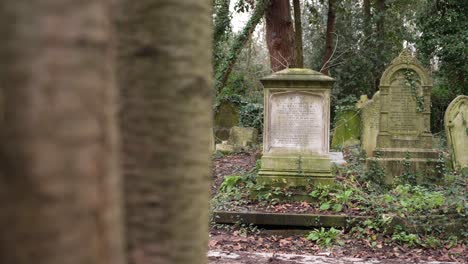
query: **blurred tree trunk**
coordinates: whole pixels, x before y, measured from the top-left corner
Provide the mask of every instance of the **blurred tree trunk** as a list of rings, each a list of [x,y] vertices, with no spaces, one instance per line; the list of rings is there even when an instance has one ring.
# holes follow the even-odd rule
[[[302,23],[301,16],[300,1],[298,0],[293,0],[294,18],[294,22],[295,28],[294,26],[295,34],[296,64],[295,66],[299,68],[303,68],[304,67],[303,58],[303,51],[302,30]]]
[[[270,57],[270,64],[273,72],[279,71],[286,68],[290,68],[295,66],[296,59],[295,55],[294,34],[293,24],[291,17],[290,4],[289,0],[272,0],[266,12],[266,39]]]
[[[328,5],[327,24],[326,35],[325,52],[323,60],[321,72],[324,74],[329,75],[330,61],[331,57],[332,58],[334,46],[333,42],[335,29],[336,11],[336,0],[328,0]]]
[[[0,81],[3,100],[0,141],[0,225],[2,229],[0,239],[0,264],[124,264],[120,200],[120,180],[117,162],[119,149],[117,143],[115,87],[111,46],[111,27],[109,3],[105,0],[89,1],[61,0],[28,1],[24,0],[3,0],[0,4],[0,33],[2,37],[0,44]]]
[[[118,45],[118,74],[121,98],[120,127],[122,132],[127,235],[129,260],[131,264],[164,263],[206,263],[206,254],[208,239],[208,218],[210,173],[210,146],[212,75],[212,31],[211,0],[119,0],[119,13],[117,17]]]

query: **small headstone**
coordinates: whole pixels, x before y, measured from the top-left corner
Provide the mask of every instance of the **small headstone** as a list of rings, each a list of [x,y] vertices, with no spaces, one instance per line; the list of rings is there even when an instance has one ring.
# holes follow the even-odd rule
[[[231,128],[228,142],[233,145],[245,147],[248,147],[257,144],[258,133],[257,129],[250,127],[241,127],[235,126]]]
[[[395,177],[408,173],[422,176],[417,179],[418,183],[423,183],[429,178],[435,178],[438,151],[432,149],[432,135],[430,131],[430,124],[431,104],[430,100],[432,81],[428,73],[417,60],[405,49],[389,66],[382,75],[379,86],[380,94],[380,120],[376,146],[373,157],[368,158],[368,164],[378,162],[385,171],[385,183],[392,183]]]
[[[468,173],[468,96],[464,95],[460,95],[453,100],[449,105],[446,111],[444,120],[448,146],[452,155],[453,168],[461,170]]]
[[[361,109],[369,100],[367,96],[368,95],[361,95],[359,100],[356,104],[356,108],[359,109]]]
[[[367,157],[371,157],[376,147],[377,140],[377,136],[379,131],[380,107],[380,93],[376,92],[373,96],[371,100],[367,101],[361,108],[361,149],[365,151]]]
[[[230,154],[236,152],[237,150],[235,146],[230,144],[229,145],[227,141],[222,141],[222,143],[218,144],[216,144],[216,151],[218,151],[224,154]]]
[[[360,122],[361,122],[359,112],[353,109],[349,109],[341,112],[337,114],[336,119],[335,126],[332,139],[331,148],[334,149],[339,149],[353,145],[359,145],[359,141],[361,125]]]
[[[215,112],[214,121],[214,125],[215,135],[216,139],[221,140],[228,140],[230,130],[233,126],[237,126],[239,123],[239,112],[236,106],[231,102],[227,100],[220,101],[220,103]]]
[[[265,110],[263,155],[261,161],[261,167],[257,179],[258,183],[268,185],[293,186],[305,186],[310,184],[321,183],[326,184],[334,181],[331,171],[331,165],[329,153],[329,133],[330,123],[329,119],[330,99],[330,90],[334,79],[320,73],[307,69],[285,69],[267,77],[261,80],[264,86],[265,98]]]

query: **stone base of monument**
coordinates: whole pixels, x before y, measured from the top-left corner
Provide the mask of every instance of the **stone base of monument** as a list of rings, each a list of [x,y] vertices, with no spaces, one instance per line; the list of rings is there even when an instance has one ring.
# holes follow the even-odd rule
[[[257,183],[270,186],[288,187],[311,186],[318,184],[330,184],[334,182],[334,177],[331,171],[331,161],[329,155],[325,156],[316,155],[308,156],[264,155],[261,160],[261,168],[257,177]]]
[[[392,184],[395,178],[406,172],[410,172],[417,176],[417,183],[427,183],[428,179],[432,179],[433,180],[440,176],[437,173],[436,167],[439,163],[439,151],[432,149],[409,149],[399,148],[397,149],[376,149],[374,152],[374,157],[371,157],[366,160],[367,168],[369,169],[372,162],[377,162],[384,171],[385,173],[385,183]]]

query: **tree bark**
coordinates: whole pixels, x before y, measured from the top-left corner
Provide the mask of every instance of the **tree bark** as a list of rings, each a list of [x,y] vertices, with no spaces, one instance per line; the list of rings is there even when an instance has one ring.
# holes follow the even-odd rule
[[[385,43],[385,15],[386,9],[385,0],[377,0],[377,11],[378,15],[377,24],[377,37],[379,42],[378,43],[380,53],[384,53]]]
[[[331,58],[333,54],[333,42],[333,37],[335,30],[336,8],[336,0],[328,0],[328,4],[327,25],[326,34],[325,51],[321,72],[324,74],[329,75],[330,61]]]
[[[371,22],[370,24],[371,16],[370,0],[363,0],[363,6],[364,30],[364,34],[367,41],[368,39],[371,34]]]
[[[303,56],[303,51],[302,30],[302,23],[301,16],[300,1],[298,0],[293,0],[294,17],[295,41],[296,62],[295,66],[299,68],[303,68],[304,67]]]
[[[385,68],[385,60],[386,62],[385,54],[386,50],[385,39],[385,19],[386,7],[385,0],[377,0],[377,20],[376,25],[377,33],[376,31],[377,39],[377,50],[378,48],[377,54],[378,54],[376,66],[376,71],[378,74],[378,76],[381,76]],[[379,87],[378,86],[380,82],[380,77],[375,80],[375,87]]]
[[[120,176],[117,167],[118,153],[116,119],[116,98],[111,43],[111,25],[108,1],[44,0],[40,1],[4,0],[0,4],[0,33],[2,37],[0,44],[0,75],[1,91],[4,98],[0,139],[0,224],[2,228],[0,240],[0,263],[11,264],[84,264],[124,264],[120,201]]]
[[[216,81],[215,86],[215,92],[218,94],[225,85],[234,65],[236,62],[239,55],[246,43],[250,38],[256,27],[261,20],[269,4],[270,0],[257,0],[254,11],[240,34],[236,36],[230,48],[226,57],[222,63],[215,69],[215,77]]]
[[[118,36],[118,73],[121,100],[120,127],[122,132],[127,235],[129,263],[137,264],[156,263],[160,264],[171,263],[206,263],[206,254],[208,239],[208,220],[210,173],[210,146],[212,75],[211,61],[212,33],[211,0],[120,0],[117,22]]]
[[[266,12],[266,37],[270,58],[270,64],[273,72],[279,71],[286,68],[295,67],[295,56],[294,33],[292,19],[291,20],[290,4],[289,0],[272,0]]]
[[[214,4],[217,4],[215,17],[214,21],[213,44],[213,65],[214,69],[217,69],[220,62],[222,62],[224,53],[222,47],[225,42],[228,38],[229,33],[231,28],[230,27],[230,14],[229,12],[230,0],[216,0]]]

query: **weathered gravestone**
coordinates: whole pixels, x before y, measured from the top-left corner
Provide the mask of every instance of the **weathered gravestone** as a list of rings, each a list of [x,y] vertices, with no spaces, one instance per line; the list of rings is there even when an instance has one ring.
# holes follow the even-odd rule
[[[257,143],[258,133],[257,129],[250,127],[241,127],[235,126],[230,129],[229,138],[227,141],[224,141],[220,144],[216,144],[216,150],[226,154],[232,153],[234,152],[247,150]]]
[[[264,86],[265,113],[264,118],[263,155],[261,161],[261,167],[257,180],[259,184],[286,186],[304,186],[316,183],[331,183],[334,179],[331,173],[331,165],[329,153],[330,99],[330,90],[334,79],[315,71],[307,69],[287,69],[269,76],[261,80]]]
[[[361,121],[359,113],[356,109],[350,109],[337,113],[334,131],[333,134],[331,146],[332,149],[339,149],[343,147],[347,147],[353,145],[359,145],[359,141],[361,125]]]
[[[376,92],[371,99],[364,103],[361,108],[361,149],[366,152],[367,157],[372,157],[374,151],[376,147],[377,140],[377,136],[379,131],[380,107],[380,92]]]
[[[394,60],[382,75],[380,83],[380,115],[379,130],[375,149],[372,157],[368,159],[368,163],[377,162],[385,171],[385,183],[392,183],[394,178],[405,173],[410,173],[417,176],[428,177],[434,174],[438,156],[438,152],[432,149],[432,136],[430,132],[430,97],[432,85],[432,80],[427,72],[416,59],[406,49]],[[417,182],[423,182],[427,179],[418,177]]]
[[[236,106],[231,102],[227,100],[221,101],[216,109],[214,119],[214,128],[215,136],[217,140],[228,140],[229,136],[230,130],[233,126],[237,126],[239,123],[239,112]]]
[[[228,142],[231,144],[238,146],[247,147],[257,144],[258,133],[257,129],[256,129],[252,127],[241,127],[235,126],[231,128]]]
[[[444,120],[445,124],[445,129],[447,138],[447,142],[452,156],[453,165],[455,169],[460,169],[468,174],[468,96],[464,95],[460,95],[453,100],[449,105],[446,111]]]

